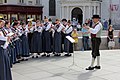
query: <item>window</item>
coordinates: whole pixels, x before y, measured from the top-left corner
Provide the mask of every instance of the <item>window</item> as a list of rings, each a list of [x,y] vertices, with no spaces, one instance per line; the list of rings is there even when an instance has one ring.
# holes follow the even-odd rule
[[[24,3],[24,0],[19,0],[19,3]]]
[[[56,16],[56,1],[54,0],[49,0],[49,16]]]
[[[28,1],[28,4],[31,5],[34,3],[32,1]]]
[[[4,0],[4,3],[7,3],[7,0]]]
[[[36,4],[40,4],[40,0],[36,0]]]

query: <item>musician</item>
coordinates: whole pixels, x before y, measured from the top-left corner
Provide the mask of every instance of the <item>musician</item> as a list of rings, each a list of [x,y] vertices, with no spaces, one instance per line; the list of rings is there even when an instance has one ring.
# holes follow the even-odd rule
[[[61,54],[59,53],[62,53],[62,34],[61,33],[62,31],[65,27],[64,28],[63,24],[61,24],[59,19],[56,19],[56,24],[54,28],[55,31],[54,36],[54,48],[55,56],[60,56]]]
[[[32,53],[34,53],[33,58],[35,57],[38,58],[40,54],[41,52],[42,54],[42,35],[43,27],[38,19],[36,22],[36,25],[34,29],[32,40],[31,44],[32,48],[31,49]]]
[[[11,37],[11,40],[8,47],[9,54],[11,66],[12,68],[12,64],[16,61],[16,57],[14,55],[14,51],[15,45],[12,41],[13,35],[9,36]],[[13,33],[10,26],[10,21],[5,21],[5,27],[4,28],[6,33],[8,34]],[[15,59],[14,60],[14,58],[15,58]]]
[[[93,19],[94,24],[93,28],[87,27],[86,28],[90,31],[91,35],[92,49],[92,60],[91,65],[87,68],[85,69],[88,70],[101,69],[100,62],[100,54],[99,49],[101,42],[101,35],[103,26],[102,25],[100,21],[99,22],[100,18],[99,15],[93,15],[92,19]],[[97,64],[94,68],[94,63],[96,58],[97,58]]]
[[[3,28],[4,27],[5,21],[1,20],[0,21],[0,80],[12,80],[11,72],[10,65],[10,60],[9,60],[7,48],[10,41],[10,37],[6,37],[7,34],[6,33]]]
[[[22,56],[21,54],[22,58],[22,61],[27,61],[29,56],[30,56],[29,52],[30,53],[29,49],[28,38],[27,34],[28,32],[28,28],[27,30],[26,25],[23,21],[21,25],[21,30],[22,36],[20,37],[21,41],[22,51]]]
[[[51,40],[52,36],[51,33],[52,35],[51,28],[52,30],[52,25],[53,24],[49,23],[49,21],[47,17],[44,21],[44,26],[43,35],[43,39],[42,37],[43,41],[43,52],[46,53],[47,53],[47,57],[50,57],[50,53],[52,52],[52,38]]]
[[[69,19],[67,26],[66,27],[63,31],[65,35],[64,42],[64,48],[65,56],[69,57],[69,55],[70,57],[72,52],[73,54],[73,44],[65,37],[67,36],[71,36],[72,30],[73,32],[73,26],[72,28],[71,23]]]
[[[28,30],[28,35],[27,33],[28,37],[28,40],[30,53],[31,53],[31,42],[33,35],[33,29],[32,20],[34,19],[28,19],[28,25],[27,23],[26,27]]]
[[[61,34],[62,36],[62,52],[64,52],[64,44],[65,34],[62,30]],[[67,25],[67,19],[62,19],[62,23],[65,28]]]
[[[21,41],[19,37],[21,36],[20,30],[18,28],[18,22],[17,21],[15,22],[14,23],[12,27],[12,31],[14,34],[14,36],[13,41],[15,45],[14,52],[14,59],[16,59],[14,63],[12,64],[19,63],[20,63],[22,51],[21,45]]]

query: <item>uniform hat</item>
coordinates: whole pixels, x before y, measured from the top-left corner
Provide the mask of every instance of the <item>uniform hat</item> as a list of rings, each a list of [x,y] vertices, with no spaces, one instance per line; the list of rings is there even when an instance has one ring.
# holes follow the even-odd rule
[[[98,15],[93,15],[92,19],[96,18],[100,19],[101,17]]]
[[[33,21],[33,18],[29,19],[26,21]]]
[[[67,22],[67,20],[66,19],[62,19],[62,23],[63,21]]]

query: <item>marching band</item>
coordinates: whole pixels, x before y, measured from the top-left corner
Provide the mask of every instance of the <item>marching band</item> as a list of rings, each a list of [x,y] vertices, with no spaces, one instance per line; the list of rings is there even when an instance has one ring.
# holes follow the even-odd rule
[[[0,25],[3,26],[1,29],[5,37],[10,37],[10,43],[9,41],[8,46],[5,47],[8,52],[10,59],[11,66],[12,68],[12,64],[20,63],[20,61],[27,61],[30,56],[32,56],[32,58],[37,58],[41,55],[42,57],[47,56],[45,57],[50,57],[52,52],[54,56],[61,56],[61,53],[64,53],[64,56],[71,56],[71,53],[73,53],[73,47],[72,43],[68,40],[67,40],[66,36],[71,36],[71,34],[73,30],[73,28],[70,21],[68,21],[68,23],[66,19],[63,19],[66,21],[65,27],[58,18],[57,20],[56,18],[55,24],[52,24],[47,17],[45,20],[44,18],[44,23],[41,23],[38,19],[36,22],[32,19],[28,19],[27,25],[25,22],[15,21],[10,25],[10,22],[8,21],[3,21],[2,19],[2,23]],[[9,35],[11,36],[6,36]]]
[[[27,25],[25,22],[18,21],[16,20],[11,23],[13,24],[10,24],[10,21],[5,21],[1,19],[0,20],[0,57],[0,64],[1,68],[0,73],[0,80],[12,80],[11,73],[10,67],[11,69],[12,67],[12,65],[18,63],[19,63],[22,61],[27,61],[32,55],[32,58],[38,58],[41,54],[41,57],[50,57],[52,53],[55,56],[61,56],[61,52],[62,54],[64,51],[64,56],[65,56],[69,57],[73,51],[72,43],[68,40],[67,41],[66,36],[71,36],[71,34],[73,30],[72,25],[71,27],[71,22],[64,19],[66,21],[66,25],[64,26],[59,19],[56,19],[55,24],[54,24],[47,18],[45,18],[44,21],[44,23],[40,23],[42,22],[38,20],[37,21],[33,21],[33,19],[28,19]]]

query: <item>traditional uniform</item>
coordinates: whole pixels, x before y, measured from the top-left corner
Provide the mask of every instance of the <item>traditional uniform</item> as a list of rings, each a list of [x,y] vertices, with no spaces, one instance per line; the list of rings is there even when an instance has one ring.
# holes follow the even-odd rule
[[[60,53],[62,53],[62,33],[61,35],[62,30],[64,27],[61,23],[55,26],[54,40],[54,49],[53,47],[55,54],[55,56],[60,56]]]
[[[30,56],[29,51],[30,53],[29,49],[28,38],[27,34],[28,32],[27,28],[23,27],[22,28],[21,32],[22,34],[21,38],[20,36],[22,48],[22,57],[25,58],[29,57]],[[26,58],[26,60],[27,60],[27,59]]]
[[[4,36],[6,36],[4,31],[1,29],[0,30],[0,42],[1,44],[1,39],[4,39],[5,42],[6,43],[1,45],[0,43],[0,80],[12,80],[11,72],[10,67],[10,61],[8,55],[8,51],[7,47],[8,47],[7,37]]]
[[[44,27],[45,31],[44,29],[44,36],[43,34],[44,38],[43,40],[45,40],[44,45],[43,43],[44,47],[43,50],[46,52],[48,57],[51,55],[49,53],[53,52],[52,51],[52,41],[51,37],[52,39],[52,34],[51,29],[52,23],[51,25],[48,21],[47,23],[45,23]]]
[[[66,26],[65,30],[64,34],[65,32],[64,45],[64,52],[68,54],[65,54],[65,56],[71,56],[70,52],[71,53],[73,53],[73,43],[72,43],[65,37],[67,36],[71,36],[71,34],[73,30],[72,26]]]
[[[40,26],[36,26],[34,30],[32,39],[31,44],[31,48],[32,46],[31,51],[33,53],[39,53],[37,54],[42,53],[42,34],[43,28]]]
[[[28,35],[27,33],[28,37],[28,41],[30,53],[31,53],[31,42],[33,35],[33,30],[32,25],[30,29],[29,26],[30,25],[26,25],[26,28],[28,28]]]
[[[8,46],[8,50],[10,59],[11,66],[12,68],[12,64],[16,61],[16,56],[14,56],[14,50],[15,46],[13,42],[11,41]],[[12,32],[11,28],[9,28],[5,27],[5,31],[7,34],[12,33]],[[12,35],[11,36],[12,38]]]
[[[94,28],[90,28],[89,30],[91,34],[92,50],[92,62],[90,67],[86,68],[86,70],[93,70],[94,68],[98,69],[102,68],[100,66],[100,54],[99,49],[101,42],[101,35],[103,27],[101,23],[102,22],[97,21],[99,22],[96,22],[93,27]],[[100,18],[99,15],[93,15],[93,20],[95,18],[99,19]],[[94,65],[94,64],[96,57],[97,59],[97,66],[93,67]]]
[[[20,31],[18,31],[20,30],[16,28],[12,28],[13,33],[17,36],[14,36],[13,41],[15,45],[14,51],[14,55],[15,57],[13,58],[17,59],[20,59],[21,57],[22,52],[21,39],[19,38],[21,35]],[[16,62],[20,62],[16,60],[15,64]]]

